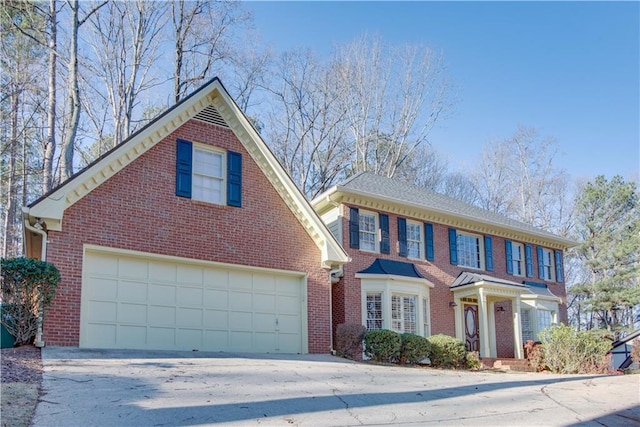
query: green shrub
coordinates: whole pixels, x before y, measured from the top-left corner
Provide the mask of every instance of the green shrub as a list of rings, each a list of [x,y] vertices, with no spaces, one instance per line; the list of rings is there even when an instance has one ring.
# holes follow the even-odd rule
[[[431,366],[442,368],[460,368],[466,366],[466,358],[467,352],[463,342],[453,337],[443,334],[440,334],[429,337],[428,339],[431,345],[431,352],[430,354]]]
[[[405,333],[400,336],[401,340],[401,346],[398,361],[402,364],[415,364],[423,360],[429,356],[431,348],[431,346],[427,338],[417,335]]]
[[[401,344],[400,334],[389,330],[371,330],[366,333],[364,338],[365,346],[365,355],[375,361],[382,362],[393,362],[397,361],[400,352]]]
[[[467,352],[466,357],[466,368],[472,370],[479,370],[482,364],[480,359],[479,354],[476,350],[472,352]]]
[[[566,374],[606,373],[608,369],[608,362],[607,354],[611,346],[611,341],[603,339],[601,331],[576,331],[572,328],[562,324],[553,326],[543,331],[541,335],[543,359],[545,364],[552,372]]]
[[[361,351],[361,345],[367,330],[363,325],[357,324],[347,324],[343,323],[338,325],[336,331],[336,350],[339,356],[345,357],[351,359],[355,357],[357,353]]]
[[[0,293],[0,299],[3,305],[0,320],[7,330],[15,339],[15,346],[30,343],[36,335],[38,324],[37,320],[43,307],[50,305],[55,295],[57,285],[60,280],[60,275],[57,269],[53,264],[25,257],[7,259],[3,258],[0,261],[1,282]]]

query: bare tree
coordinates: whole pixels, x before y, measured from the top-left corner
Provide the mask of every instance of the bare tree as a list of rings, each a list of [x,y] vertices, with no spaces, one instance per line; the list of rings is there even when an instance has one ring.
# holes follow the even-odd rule
[[[66,106],[68,115],[65,120],[65,133],[61,147],[63,158],[61,165],[60,172],[61,180],[65,180],[73,175],[73,164],[77,131],[80,119],[81,105],[78,69],[78,35],[80,27],[98,10],[103,6],[108,3],[108,0],[102,2],[95,5],[81,17],[81,8],[78,0],[67,0],[71,15],[69,56],[67,63],[68,73],[68,89]]]
[[[93,51],[93,61],[85,65],[89,71],[84,80],[94,77],[99,81],[88,80],[86,92],[91,91],[91,95],[85,96],[85,109],[96,130],[98,141],[106,142],[105,129],[113,139],[104,149],[114,146],[126,138],[132,132],[138,120],[134,115],[134,110],[138,104],[140,95],[161,83],[159,77],[153,75],[155,64],[159,57],[158,49],[162,39],[161,34],[165,21],[168,3],[145,0],[138,0],[129,2],[112,2],[91,17],[91,47]],[[110,110],[110,126],[105,125],[105,107]],[[96,96],[101,102],[95,102]]]
[[[328,188],[348,165],[348,160],[351,155],[349,148],[345,143],[347,130],[344,111],[339,103],[341,95],[340,90],[333,79],[334,69],[330,66],[323,66],[311,51],[293,51],[283,55],[276,69],[275,80],[281,83],[271,89],[277,107],[272,109],[269,117],[271,124],[270,140],[274,141],[273,148],[283,165],[304,193],[311,198]]]
[[[370,171],[390,177],[394,176],[399,168],[427,138],[430,131],[440,116],[451,107],[449,87],[445,74],[445,69],[441,56],[425,45],[409,45],[393,46],[385,44],[378,38],[365,36],[351,43],[337,48],[335,61],[338,65],[336,78],[343,82],[344,88],[342,103],[348,116],[349,128],[352,135],[354,158],[352,164],[353,172]]]
[[[241,12],[240,5],[235,2],[210,2],[206,0],[174,0],[171,5],[174,51],[175,60],[174,65],[174,101],[178,102],[185,94],[208,78],[216,65],[230,57],[232,50],[232,42],[233,30],[243,23],[248,21],[249,15]]]

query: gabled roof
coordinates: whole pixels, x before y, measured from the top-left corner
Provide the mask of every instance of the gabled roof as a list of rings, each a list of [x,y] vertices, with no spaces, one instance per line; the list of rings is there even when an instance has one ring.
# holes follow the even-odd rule
[[[348,261],[348,256],[333,236],[257,132],[250,122],[231,97],[218,78],[214,78],[178,103],[160,115],[147,125],[63,183],[28,206],[23,209],[23,218],[32,224],[37,221],[45,223],[48,230],[61,230],[65,210],[138,158],[179,127],[194,118],[216,124],[223,124],[230,128],[316,244],[321,251],[323,266],[328,267],[336,267]]]
[[[624,337],[612,343],[612,348],[614,348],[626,343],[628,343],[636,338],[640,337],[640,329],[628,334]]]
[[[358,274],[391,275],[399,276],[422,279],[424,278],[416,268],[414,264],[410,263],[392,260],[377,258],[370,266],[356,273]]]
[[[311,204],[322,214],[324,210],[329,210],[332,202],[338,202],[358,204],[376,209],[389,211],[426,220],[469,229],[483,233],[500,235],[504,237],[564,249],[577,245],[573,241],[542,230],[530,225],[435,192],[427,188],[416,186],[399,180],[381,176],[368,172],[363,172],[352,177],[346,181],[331,188],[314,199]]]

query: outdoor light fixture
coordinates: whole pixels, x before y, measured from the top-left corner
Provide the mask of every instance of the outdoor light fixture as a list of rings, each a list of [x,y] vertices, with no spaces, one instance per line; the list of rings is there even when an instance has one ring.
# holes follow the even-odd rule
[[[450,307],[455,307],[457,306],[456,302],[452,301],[453,302],[449,302],[448,305]]]
[[[501,313],[505,312],[505,311],[504,307],[500,306],[497,306],[496,311],[496,312]]]

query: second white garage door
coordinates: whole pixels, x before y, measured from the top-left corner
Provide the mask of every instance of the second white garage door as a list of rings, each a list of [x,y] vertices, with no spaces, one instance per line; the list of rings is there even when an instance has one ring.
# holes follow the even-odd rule
[[[306,328],[306,280],[304,274],[247,268],[223,264],[206,264],[201,262],[127,252],[100,251],[92,248],[86,250],[83,269],[80,346],[87,348],[119,348],[283,353],[304,353],[308,351]]]

